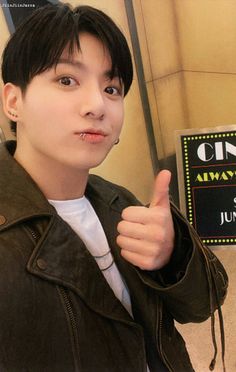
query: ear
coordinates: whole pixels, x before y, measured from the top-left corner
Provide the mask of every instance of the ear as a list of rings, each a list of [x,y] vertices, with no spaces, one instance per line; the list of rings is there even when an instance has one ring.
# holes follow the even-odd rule
[[[11,83],[8,83],[3,86],[2,93],[2,97],[3,109],[6,116],[11,120],[15,122],[19,121],[20,109],[19,111],[21,101],[22,99],[22,93],[20,88],[15,85]]]

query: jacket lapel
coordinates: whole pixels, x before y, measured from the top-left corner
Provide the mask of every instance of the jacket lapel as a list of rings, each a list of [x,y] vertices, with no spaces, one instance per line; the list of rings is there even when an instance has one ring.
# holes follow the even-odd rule
[[[74,232],[60,217],[56,216],[51,223],[48,230],[40,240],[33,253],[28,264],[28,269],[31,273],[40,277],[71,289],[78,294],[89,307],[93,310],[104,316],[114,319],[126,321],[132,321],[132,319],[120,302],[115,296],[113,292],[97,265],[96,262],[89,252],[80,238]]]

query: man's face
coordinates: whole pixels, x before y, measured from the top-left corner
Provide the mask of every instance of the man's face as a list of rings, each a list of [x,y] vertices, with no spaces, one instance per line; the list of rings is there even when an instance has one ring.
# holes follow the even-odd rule
[[[48,167],[58,165],[69,168],[86,171],[100,164],[105,158],[119,136],[123,121],[123,88],[117,76],[111,80],[110,74],[111,68],[111,60],[108,52],[97,38],[87,33],[81,33],[80,38],[81,52],[75,50],[73,56],[69,58],[68,51],[64,51],[57,66],[50,69],[34,77],[28,86],[21,103],[19,120],[17,125],[18,155],[32,159],[33,165],[41,164],[45,161]]]

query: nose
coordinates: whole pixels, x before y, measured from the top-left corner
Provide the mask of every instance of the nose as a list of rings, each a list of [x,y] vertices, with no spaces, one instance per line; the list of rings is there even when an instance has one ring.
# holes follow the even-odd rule
[[[80,115],[83,117],[89,117],[94,119],[101,120],[104,118],[105,112],[105,105],[103,92],[97,84],[90,84],[90,86],[86,86],[88,87],[83,90],[83,95],[82,102],[80,99]]]

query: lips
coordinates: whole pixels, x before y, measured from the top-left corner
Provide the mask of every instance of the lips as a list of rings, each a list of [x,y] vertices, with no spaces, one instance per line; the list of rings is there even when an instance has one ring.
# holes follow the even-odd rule
[[[104,131],[99,129],[90,128],[88,129],[82,130],[78,132],[74,133],[79,136],[82,141],[84,142],[93,143],[91,144],[99,143],[103,141],[107,135]]]
[[[89,129],[80,130],[79,132],[75,132],[75,134],[80,135],[88,134],[99,135],[104,136],[104,137],[108,135],[104,132],[104,131],[100,129],[88,128]]]

